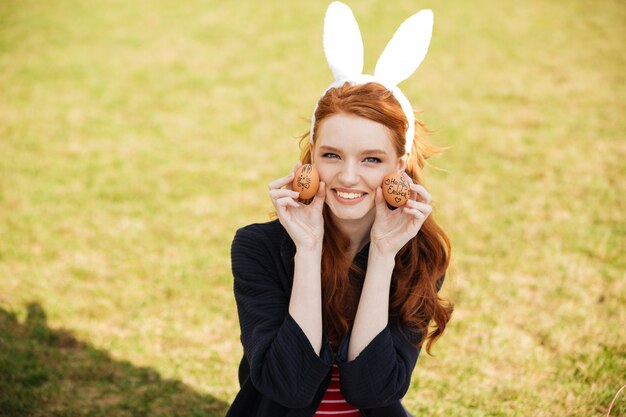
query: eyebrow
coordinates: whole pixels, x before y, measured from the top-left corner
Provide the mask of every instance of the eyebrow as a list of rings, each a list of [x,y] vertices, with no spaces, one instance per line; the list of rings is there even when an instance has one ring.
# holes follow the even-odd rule
[[[378,149],[366,149],[368,150],[364,150],[360,153],[363,155],[367,154],[368,155],[387,155],[387,154],[384,150]],[[341,153],[341,150],[333,147],[324,145],[325,146],[320,146],[320,151],[324,152],[330,152]]]

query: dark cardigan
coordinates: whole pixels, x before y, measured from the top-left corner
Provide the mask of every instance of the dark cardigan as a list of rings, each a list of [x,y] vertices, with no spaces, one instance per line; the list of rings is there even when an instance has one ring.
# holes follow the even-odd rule
[[[294,271],[295,245],[279,221],[275,220],[264,224],[253,224],[238,230],[233,241],[231,251],[234,292],[238,310],[244,354],[239,367],[239,381],[241,388],[227,413],[226,417],[312,417],[318,407],[330,381],[333,352],[325,333],[319,357],[315,352],[306,336],[288,311]],[[359,408],[364,417],[405,417],[409,415],[400,402],[410,386],[411,376],[420,350],[414,346],[421,338],[421,334],[411,334],[406,327],[402,333],[396,320],[390,319],[388,324],[353,361],[346,361],[350,332],[343,338],[336,356],[341,375],[341,391],[349,403]],[[368,244],[354,260],[365,270],[367,265]],[[437,282],[440,288],[443,277]]]

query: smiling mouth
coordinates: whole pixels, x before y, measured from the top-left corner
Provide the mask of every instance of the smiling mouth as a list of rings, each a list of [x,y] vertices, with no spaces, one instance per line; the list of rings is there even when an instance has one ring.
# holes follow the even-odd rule
[[[335,192],[339,198],[346,200],[356,200],[366,195],[366,193],[343,192],[342,191],[335,190]]]

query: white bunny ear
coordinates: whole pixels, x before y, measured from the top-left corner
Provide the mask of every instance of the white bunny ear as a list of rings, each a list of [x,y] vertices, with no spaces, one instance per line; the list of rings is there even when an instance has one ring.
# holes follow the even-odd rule
[[[325,16],[323,44],[327,61],[336,81],[343,80],[361,74],[363,69],[363,44],[360,31],[356,20],[350,8],[341,2],[335,1],[329,5]]]
[[[411,76],[421,63],[425,57],[430,43],[433,25],[433,12],[428,9],[424,9],[405,20],[397,30],[392,38],[379,58],[374,73],[375,77],[391,85],[396,85]]]

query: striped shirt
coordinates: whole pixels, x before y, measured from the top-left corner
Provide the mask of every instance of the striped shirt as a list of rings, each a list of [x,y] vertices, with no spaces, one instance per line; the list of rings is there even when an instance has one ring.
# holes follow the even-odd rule
[[[340,381],[339,368],[337,364],[333,364],[331,379],[330,383],[314,416],[315,417],[326,417],[331,416],[344,417],[360,417],[362,416],[359,410],[348,403],[340,390]]]

